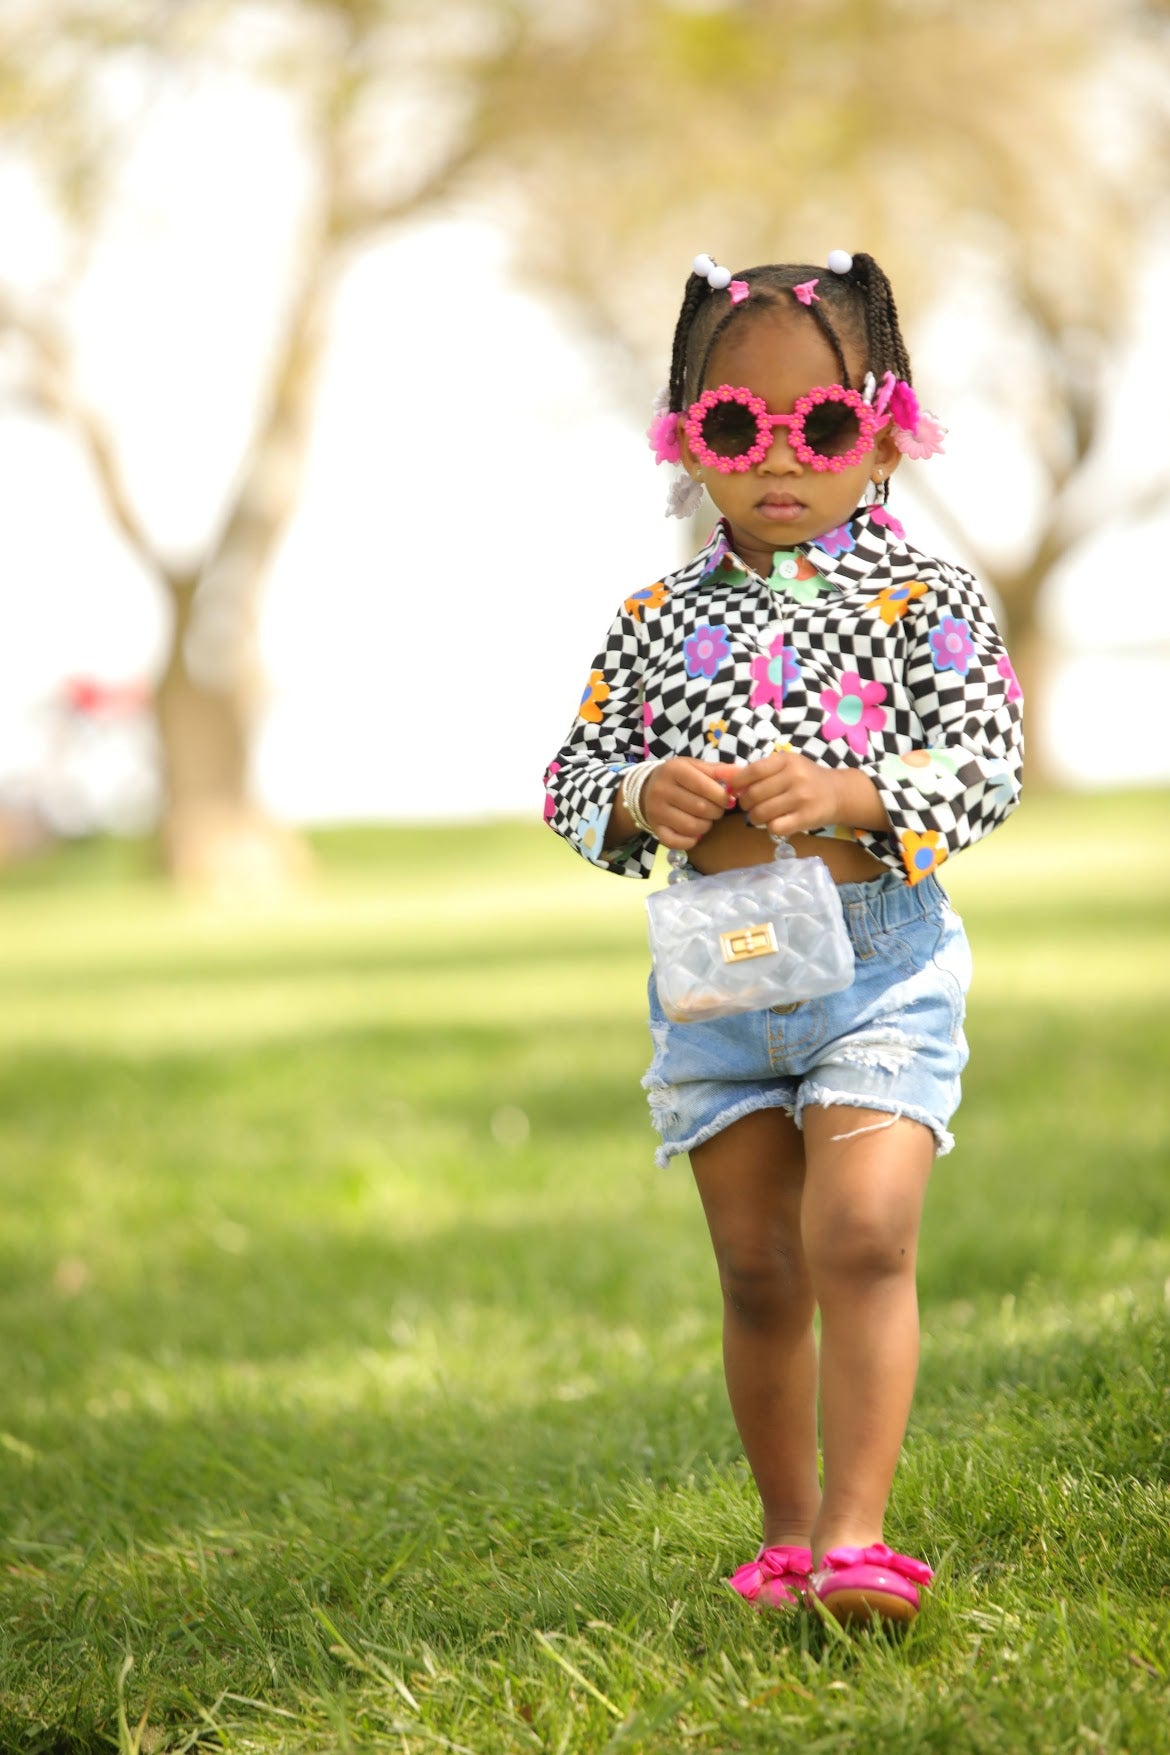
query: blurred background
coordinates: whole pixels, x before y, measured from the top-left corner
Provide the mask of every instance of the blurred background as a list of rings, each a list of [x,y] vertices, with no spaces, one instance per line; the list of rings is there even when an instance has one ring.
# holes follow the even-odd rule
[[[892,276],[923,397],[950,429],[946,457],[899,472],[894,501],[912,540],[976,568],[997,600],[1030,704],[1029,784],[1094,789],[1169,781],[1170,597],[1164,586],[1170,471],[1160,405],[1170,273],[1167,191],[1170,8],[1152,0],[557,0],[4,0],[0,39],[0,860],[64,837],[157,833],[168,872],[213,887],[272,885],[303,868],[305,825],[539,814],[543,765],[561,740],[614,605],[682,559],[694,534],[663,518],[666,482],[643,439],[691,256],[702,248],[733,267],[865,247]]]

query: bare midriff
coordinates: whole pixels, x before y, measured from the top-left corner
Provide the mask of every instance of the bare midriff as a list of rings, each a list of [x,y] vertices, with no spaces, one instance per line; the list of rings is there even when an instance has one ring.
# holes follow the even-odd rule
[[[690,864],[704,874],[768,862],[774,857],[774,843],[769,835],[751,825],[741,813],[728,811],[687,855]],[[817,856],[823,861],[837,884],[868,881],[883,874],[888,868],[860,845],[841,840],[798,833],[789,837],[793,848],[799,857]]]

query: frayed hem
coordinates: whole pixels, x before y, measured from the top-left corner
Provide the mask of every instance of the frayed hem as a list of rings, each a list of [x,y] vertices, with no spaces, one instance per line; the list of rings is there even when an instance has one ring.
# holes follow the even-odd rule
[[[955,1148],[954,1136],[924,1109],[918,1106],[853,1093],[833,1091],[826,1087],[811,1084],[802,1092],[795,1118],[798,1127],[803,1127],[803,1110],[810,1105],[825,1107],[848,1107],[873,1110],[888,1115],[891,1119],[833,1137],[843,1140],[882,1130],[892,1125],[897,1119],[904,1118],[919,1122],[930,1130],[936,1142],[936,1157],[946,1156]]]
[[[721,1114],[713,1121],[680,1142],[664,1141],[655,1154],[656,1166],[665,1170],[673,1156],[687,1154],[747,1114],[762,1110],[780,1108],[799,1123],[792,1104],[778,1096],[770,1097],[765,1093],[745,1100]]]

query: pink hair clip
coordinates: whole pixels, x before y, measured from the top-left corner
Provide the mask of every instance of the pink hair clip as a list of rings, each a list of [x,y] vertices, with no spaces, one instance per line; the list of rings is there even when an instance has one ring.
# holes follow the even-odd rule
[[[732,304],[737,305],[750,296],[750,286],[746,281],[733,279],[730,270],[718,265],[707,253],[702,253],[693,258],[692,269],[695,274],[706,280],[712,291],[728,291]]]
[[[875,414],[887,414],[894,427],[894,444],[901,453],[915,459],[925,459],[942,452],[946,430],[935,418],[922,408],[914,389],[904,380],[896,379],[892,372],[886,372],[874,403]]]
[[[818,277],[792,287],[795,298],[807,307],[815,300],[819,303],[819,296],[815,291],[819,278]]]
[[[657,462],[680,466],[682,461],[679,435],[679,414],[669,409],[669,390],[665,386],[655,397],[653,418],[647,430],[647,436]],[[682,519],[691,516],[701,499],[704,491],[701,483],[695,481],[685,473],[680,473],[671,483],[667,496],[666,515]]]
[[[894,436],[894,442],[899,451],[913,459],[924,459],[943,452],[944,448],[942,441],[948,431],[932,415],[922,411],[912,432],[899,429]]]
[[[647,435],[657,463],[678,464],[681,460],[681,452],[678,434],[679,415],[666,410],[655,415],[647,430]]]

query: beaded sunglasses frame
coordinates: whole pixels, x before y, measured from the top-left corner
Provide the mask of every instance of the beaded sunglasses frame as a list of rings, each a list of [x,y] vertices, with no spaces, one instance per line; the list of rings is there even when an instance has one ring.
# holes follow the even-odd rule
[[[725,385],[704,391],[690,406],[684,418],[684,428],[697,461],[722,473],[744,472],[762,461],[773,444],[777,427],[786,427],[786,439],[799,460],[818,472],[839,473],[859,463],[873,448],[877,433],[886,423],[888,416],[876,413],[859,392],[839,384],[815,387],[796,399],[792,415],[770,415],[764,399],[746,387]],[[807,416],[816,408],[831,401],[852,408],[858,420],[858,439],[846,452],[830,455],[817,450],[807,442],[805,427]],[[756,438],[749,448],[735,455],[721,455],[710,448],[703,435],[703,421],[710,410],[724,403],[739,403],[756,421]]]

